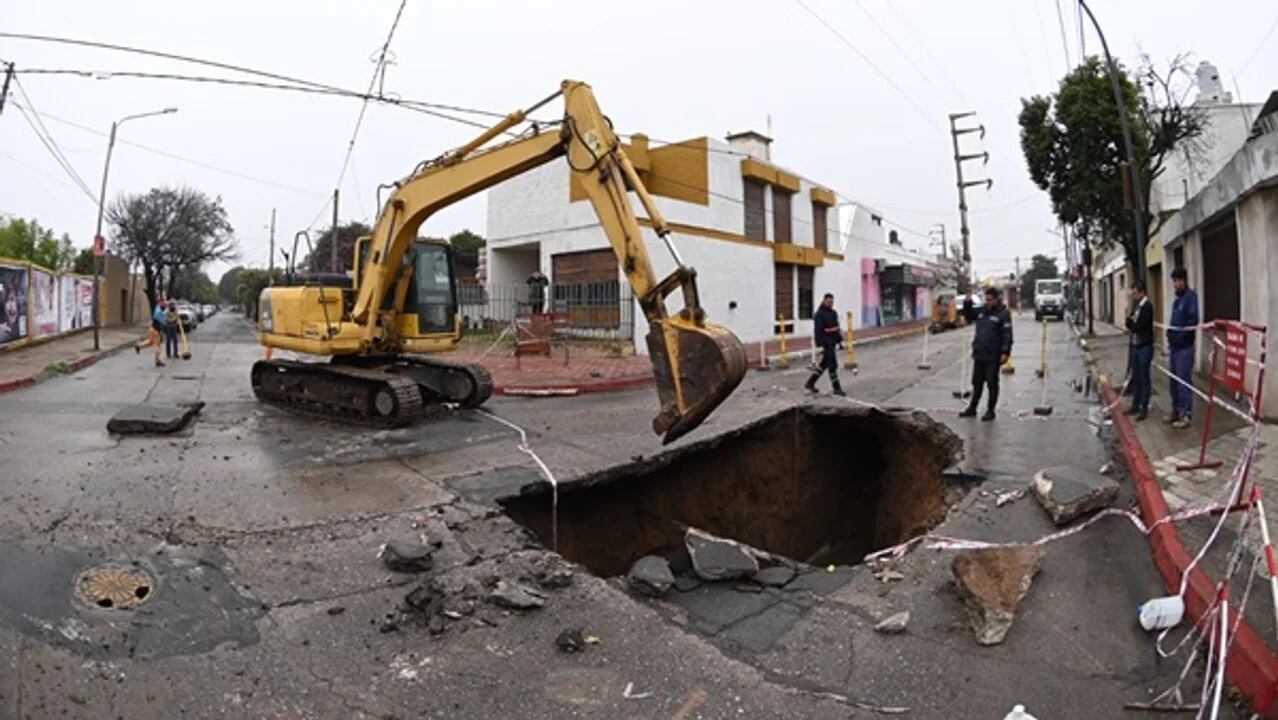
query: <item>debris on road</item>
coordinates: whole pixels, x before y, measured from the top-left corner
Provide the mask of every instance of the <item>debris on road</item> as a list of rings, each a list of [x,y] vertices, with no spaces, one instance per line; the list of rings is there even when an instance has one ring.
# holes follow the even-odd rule
[[[874,627],[875,631],[885,634],[899,634],[904,632],[910,619],[910,614],[908,610],[893,614],[880,622]]]
[[[107,429],[109,433],[120,435],[134,435],[169,434],[183,429],[204,407],[203,401],[175,406],[164,406],[140,404],[126,406],[108,420]]]
[[[886,566],[873,572],[873,576],[880,582],[885,584],[891,582],[901,581],[905,579],[905,575]]]
[[[563,631],[556,637],[555,642],[560,651],[567,653],[573,653],[580,652],[585,649],[586,641],[584,635],[581,629],[577,628],[575,629],[567,629]]]
[[[379,551],[379,556],[388,570],[400,573],[413,574],[431,571],[433,567],[433,553],[441,547],[442,543],[437,540],[430,543],[424,543],[414,539],[407,540],[392,540],[385,543]]]
[[[524,585],[500,579],[490,593],[489,600],[495,604],[506,608],[520,610],[539,609],[545,606],[546,595]]]
[[[1111,474],[1112,470],[1112,462],[1107,462],[1101,466],[1098,471],[1102,475],[1107,475]]]
[[[691,558],[694,570],[704,580],[713,581],[752,577],[759,572],[758,561],[742,544],[731,540],[717,537],[690,527],[685,534],[685,544]]]
[[[755,577],[755,581],[765,586],[776,587],[783,587],[793,580],[796,574],[795,568],[787,565],[778,565],[760,570]]]
[[[675,579],[667,560],[659,556],[649,555],[640,558],[632,565],[627,576],[627,581],[630,588],[638,593],[654,597],[660,597],[666,594],[675,583]]]
[[[634,686],[632,682],[628,682],[623,691],[623,697],[627,699],[645,699],[652,696],[652,692],[645,692],[637,693],[633,692]]]
[[[996,507],[1002,507],[1023,497],[1028,488],[1020,488],[1020,489],[998,493],[995,497],[995,503]]]
[[[1109,506],[1117,499],[1119,488],[1116,482],[1102,475],[1067,466],[1060,466],[1041,470],[1034,476],[1033,487],[1038,501],[1057,525],[1064,525],[1083,515]]]
[[[953,560],[952,567],[958,593],[965,603],[977,643],[983,645],[994,645],[1003,641],[1011,627],[1017,606],[1028,590],[1044,554],[1041,546],[977,549],[961,553]]]

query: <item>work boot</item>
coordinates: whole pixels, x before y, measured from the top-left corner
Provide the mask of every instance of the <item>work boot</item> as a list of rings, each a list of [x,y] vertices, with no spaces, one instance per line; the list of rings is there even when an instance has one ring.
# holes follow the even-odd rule
[[[165,367],[165,363],[160,360],[157,357],[155,361],[155,366],[158,367]]]
[[[1148,415],[1147,411],[1143,409],[1136,413],[1134,417],[1135,421],[1142,421],[1147,419]]]
[[[838,385],[834,385],[832,389],[832,394],[836,396],[846,396],[846,394],[842,388]]]
[[[813,375],[815,376],[810,376],[809,380],[805,383],[804,388],[807,392],[811,393],[816,394],[818,391],[815,385],[818,375]]]
[[[976,408],[973,406],[969,406],[958,414],[960,418],[971,418],[976,417]]]
[[[993,421],[996,417],[995,412],[993,408],[987,408],[986,412],[981,416],[981,420],[986,422]]]

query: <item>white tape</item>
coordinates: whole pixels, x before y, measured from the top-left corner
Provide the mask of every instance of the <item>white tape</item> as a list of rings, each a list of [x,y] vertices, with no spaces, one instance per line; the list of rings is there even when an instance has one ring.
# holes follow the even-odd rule
[[[1187,388],[1205,402],[1212,403],[1237,416],[1249,425],[1255,424],[1257,420],[1250,414],[1237,408],[1218,397],[1212,398],[1198,389],[1193,385],[1176,376],[1163,366],[1154,363],[1155,368],[1168,377]]]

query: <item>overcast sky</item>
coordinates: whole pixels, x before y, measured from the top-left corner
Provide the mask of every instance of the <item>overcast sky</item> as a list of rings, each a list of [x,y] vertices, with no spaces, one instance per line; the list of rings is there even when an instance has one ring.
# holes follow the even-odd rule
[[[1029,181],[1019,149],[1016,121],[1021,96],[1051,91],[1066,68],[1055,0],[804,0],[870,61],[862,57],[794,0],[698,2],[551,2],[407,0],[384,87],[406,98],[500,111],[522,107],[554,90],[565,77],[588,81],[620,131],[673,139],[772,127],[774,161],[885,211],[889,220],[920,234],[941,222],[955,239],[958,223],[947,113],[974,109],[984,126],[994,189],[970,195],[973,254],[979,274],[1011,270],[1013,257],[1058,250],[1048,201]],[[108,196],[183,183],[224,199],[246,263],[265,264],[271,208],[278,208],[277,239],[332,216],[324,206],[337,178],[360,104],[359,100],[170,81],[21,75],[22,85],[72,166],[96,194],[111,120],[176,105],[178,114],[130,121],[120,137],[195,163],[121,143],[114,154]],[[329,1],[103,2],[44,0],[6,3],[3,31],[67,36],[191,55],[363,90],[400,0]],[[1278,7],[1262,0],[1091,0],[1115,53],[1130,64],[1140,49],[1162,59],[1184,51],[1217,64],[1228,89],[1259,103],[1278,85],[1278,33],[1265,39]],[[93,232],[96,206],[66,177],[19,113],[8,107],[0,118],[0,213],[33,218],[87,247]],[[425,115],[371,104],[342,186],[341,219],[372,219],[376,184],[402,177],[418,162],[469,139],[477,130]],[[109,51],[0,38],[0,58],[23,67],[217,74],[208,68]],[[485,233],[485,199],[479,196],[430,219],[423,232],[441,236],[466,227]],[[1079,42],[1073,0],[1061,0],[1071,60],[1078,61]],[[1088,29],[1087,51],[1100,48]],[[926,242],[906,232],[907,246]],[[209,268],[215,280],[226,266]]]

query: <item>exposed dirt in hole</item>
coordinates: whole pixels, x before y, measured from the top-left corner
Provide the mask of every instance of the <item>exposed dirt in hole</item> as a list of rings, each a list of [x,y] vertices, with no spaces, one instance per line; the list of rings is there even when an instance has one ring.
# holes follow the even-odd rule
[[[633,561],[646,554],[673,556],[682,552],[684,528],[692,526],[797,560],[819,564],[854,564],[875,549],[893,545],[935,527],[955,498],[941,474],[961,457],[962,441],[946,427],[920,412],[881,412],[867,408],[815,405],[796,407],[722,435],[587,477],[559,494],[559,553],[604,577],[625,573]],[[548,546],[551,538],[551,500],[548,492],[538,492],[500,501],[511,517],[532,530]]]

